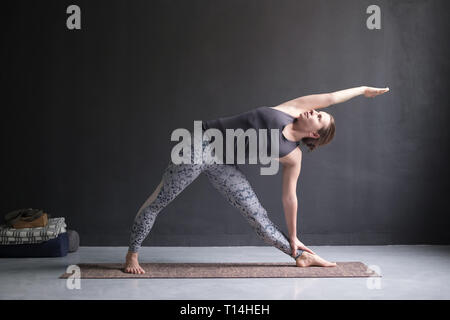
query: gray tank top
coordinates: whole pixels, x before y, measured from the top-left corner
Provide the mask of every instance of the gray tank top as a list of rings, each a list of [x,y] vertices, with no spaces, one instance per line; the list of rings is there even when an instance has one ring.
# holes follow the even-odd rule
[[[300,145],[300,141],[293,141],[286,139],[282,133],[284,127],[288,124],[296,121],[296,118],[286,113],[279,110],[264,106],[232,116],[218,118],[218,119],[202,121],[202,127],[204,131],[211,128],[219,129],[222,132],[225,145],[226,129],[242,129],[245,131],[250,128],[259,129],[267,129],[267,155],[271,155],[271,134],[270,136],[271,129],[279,129],[279,152],[278,159],[288,154]],[[224,145],[223,152],[223,158],[224,164],[226,157],[226,149]],[[248,140],[247,138],[245,154],[248,160],[248,148],[247,146]],[[236,146],[234,146],[235,150],[234,154],[235,156],[234,163],[236,163]],[[232,143],[236,144],[236,140]]]

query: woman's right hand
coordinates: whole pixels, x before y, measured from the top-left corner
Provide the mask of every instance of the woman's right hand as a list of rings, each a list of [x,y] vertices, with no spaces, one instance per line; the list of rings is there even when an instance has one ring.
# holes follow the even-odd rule
[[[373,98],[378,95],[384,94],[385,92],[389,91],[389,87],[383,88],[365,87],[364,92],[364,96],[369,98]]]
[[[295,257],[297,249],[298,249],[309,252],[309,253],[314,254],[315,254],[312,250],[307,247],[296,237],[294,238],[292,238],[289,240],[292,252],[292,256]]]

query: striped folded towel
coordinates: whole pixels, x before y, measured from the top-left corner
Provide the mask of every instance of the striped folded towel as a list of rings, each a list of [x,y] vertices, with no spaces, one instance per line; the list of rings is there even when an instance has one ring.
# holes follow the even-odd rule
[[[59,234],[66,231],[66,225],[64,217],[58,217],[54,218],[48,218],[48,224],[44,227],[25,228],[17,229],[9,227],[6,224],[0,225],[0,244],[17,244],[36,243],[40,243],[52,239],[57,238]]]

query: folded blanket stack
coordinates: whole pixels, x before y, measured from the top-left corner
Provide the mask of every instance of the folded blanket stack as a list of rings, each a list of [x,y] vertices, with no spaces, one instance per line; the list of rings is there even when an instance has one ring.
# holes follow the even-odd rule
[[[79,241],[78,234],[73,230],[67,230],[67,225],[64,217],[60,217],[48,218],[52,215],[45,213],[41,210],[28,208],[29,209],[21,209],[13,211],[5,215],[5,224],[0,225],[0,257],[59,257],[67,255],[68,252],[77,251]]]
[[[7,227],[6,225],[0,225],[0,244],[18,244],[35,243],[39,243],[53,239],[58,237],[60,233],[66,232],[66,225],[64,217],[49,218],[47,225],[43,227],[23,228],[18,229],[14,228]]]

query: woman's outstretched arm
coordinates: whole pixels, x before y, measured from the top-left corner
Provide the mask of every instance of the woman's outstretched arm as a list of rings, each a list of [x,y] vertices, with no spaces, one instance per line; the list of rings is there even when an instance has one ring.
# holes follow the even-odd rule
[[[389,88],[378,88],[363,86],[359,87],[357,87],[338,91],[332,92],[331,95],[332,104],[336,104],[344,102],[362,94],[366,97],[370,97],[371,98],[389,91]]]
[[[287,108],[292,109],[293,112],[301,113],[307,110],[325,108],[335,104],[341,103],[351,99],[360,95],[373,98],[374,97],[389,91],[389,88],[377,88],[365,86],[356,87],[327,93],[307,95],[283,103]]]

